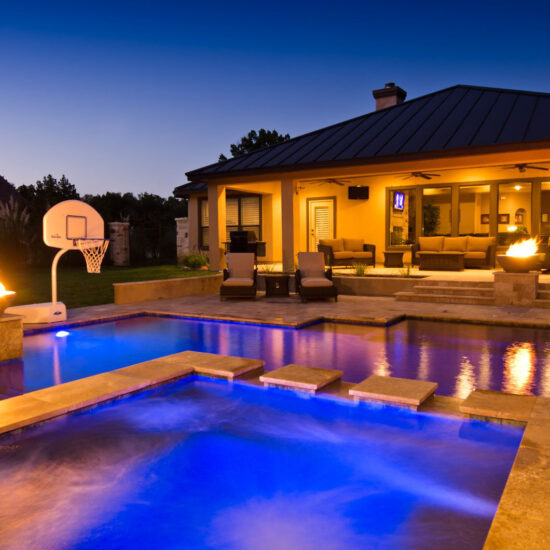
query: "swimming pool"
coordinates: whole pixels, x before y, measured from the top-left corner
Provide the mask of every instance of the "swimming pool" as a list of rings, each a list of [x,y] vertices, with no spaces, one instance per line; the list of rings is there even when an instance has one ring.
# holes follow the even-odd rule
[[[0,548],[51,549],[179,548],[233,550],[340,550],[352,548],[473,550],[482,547],[523,433],[518,427],[441,417],[394,408],[299,397],[290,392],[237,385],[194,377],[51,422],[14,438],[0,440]]]
[[[59,338],[53,331],[24,337],[24,360],[0,365],[0,394],[7,396],[30,391],[77,379],[185,350],[203,351],[265,360],[267,370],[292,363],[343,370],[345,380],[357,383],[371,374],[387,375],[434,381],[440,385],[436,393],[464,398],[475,388],[499,390],[514,393],[550,396],[550,331],[538,329],[414,321],[407,321],[388,327],[379,327],[324,323],[297,330],[241,324],[144,316],[68,329],[68,335]]]

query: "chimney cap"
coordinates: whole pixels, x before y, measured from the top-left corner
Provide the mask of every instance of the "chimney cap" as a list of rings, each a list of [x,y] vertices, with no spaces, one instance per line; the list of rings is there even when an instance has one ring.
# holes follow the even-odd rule
[[[372,94],[375,99],[383,98],[393,96],[397,99],[396,103],[402,103],[406,98],[407,92],[398,86],[396,86],[394,82],[387,82],[384,88],[373,90]]]

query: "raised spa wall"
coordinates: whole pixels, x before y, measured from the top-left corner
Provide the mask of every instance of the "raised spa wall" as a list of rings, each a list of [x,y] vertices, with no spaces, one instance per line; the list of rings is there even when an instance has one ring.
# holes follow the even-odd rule
[[[0,362],[11,361],[9,360],[20,359],[23,355],[23,335],[22,316],[9,314],[0,314]]]

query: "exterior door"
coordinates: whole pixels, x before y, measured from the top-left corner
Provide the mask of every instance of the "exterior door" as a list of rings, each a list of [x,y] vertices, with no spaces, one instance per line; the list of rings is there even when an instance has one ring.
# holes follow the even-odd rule
[[[310,199],[308,202],[308,251],[317,251],[317,246],[320,239],[329,239],[334,238],[335,234],[334,213],[334,199]]]

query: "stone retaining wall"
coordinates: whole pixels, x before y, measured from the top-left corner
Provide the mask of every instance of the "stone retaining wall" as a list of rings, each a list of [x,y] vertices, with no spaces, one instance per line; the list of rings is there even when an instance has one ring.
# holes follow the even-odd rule
[[[333,279],[339,293],[343,295],[376,296],[393,296],[396,292],[407,291],[412,291],[414,286],[418,284],[421,279],[417,278],[393,277],[364,277],[342,276],[334,276]]]
[[[167,298],[174,298],[193,295],[218,293],[222,280],[222,274],[214,274],[212,275],[145,281],[122,283],[114,283],[114,304],[122,304]]]

